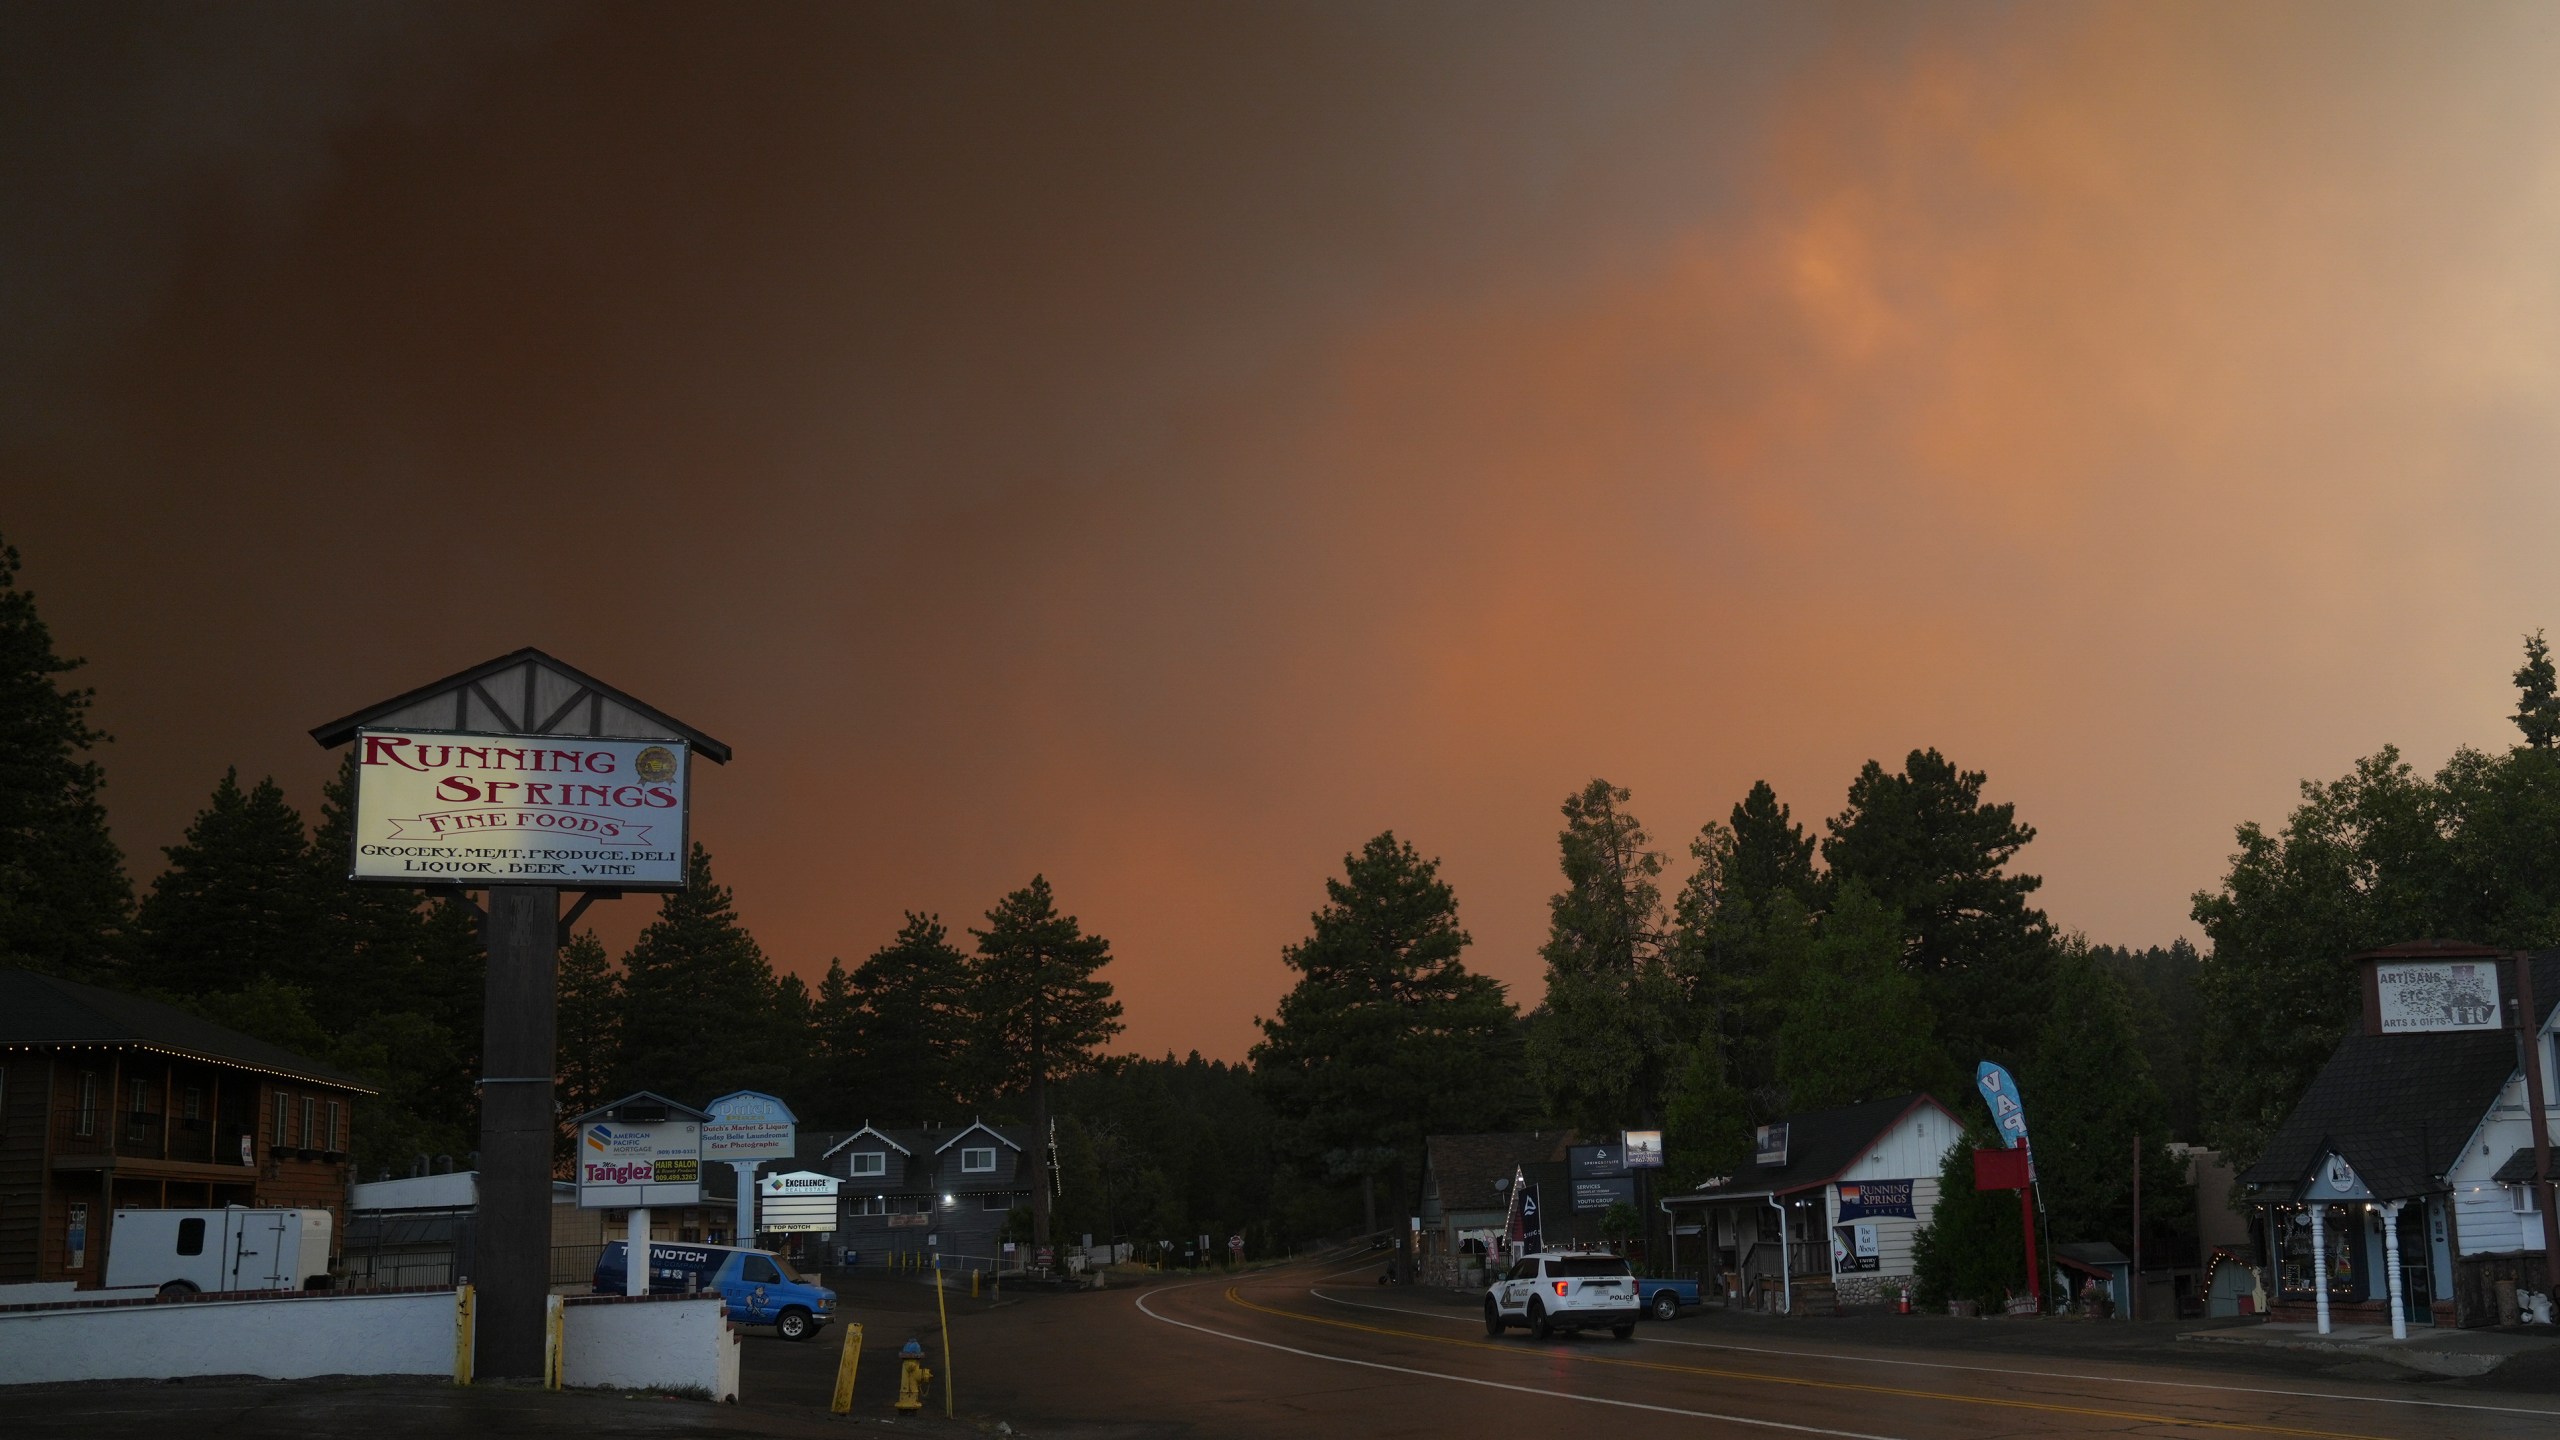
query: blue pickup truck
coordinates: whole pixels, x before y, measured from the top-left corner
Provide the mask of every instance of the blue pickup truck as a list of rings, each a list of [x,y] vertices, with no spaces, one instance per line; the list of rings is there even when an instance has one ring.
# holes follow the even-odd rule
[[[1637,1280],[1637,1287],[1645,1314],[1654,1320],[1668,1321],[1677,1317],[1683,1307],[1694,1308],[1701,1303],[1700,1282],[1693,1278],[1650,1277]]]

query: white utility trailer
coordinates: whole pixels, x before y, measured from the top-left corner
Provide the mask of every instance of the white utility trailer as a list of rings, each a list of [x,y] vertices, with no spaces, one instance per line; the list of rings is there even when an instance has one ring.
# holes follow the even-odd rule
[[[114,1212],[105,1285],[109,1288],[151,1288],[168,1295],[237,1291],[321,1289],[328,1285],[333,1216],[324,1209],[254,1209],[236,1206],[220,1209],[119,1209]]]

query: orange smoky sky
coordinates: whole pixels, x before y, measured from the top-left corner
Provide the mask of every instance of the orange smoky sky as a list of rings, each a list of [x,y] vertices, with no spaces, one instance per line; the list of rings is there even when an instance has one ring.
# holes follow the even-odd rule
[[[63,648],[91,660],[116,829],[145,879],[227,765],[274,775],[308,808],[329,765],[306,727],[519,645],[538,645],[735,745],[736,763],[701,776],[694,827],[774,962],[809,978],[883,944],[907,908],[966,924],[1037,871],[1113,948],[1130,1049],[1241,1058],[1288,980],[1280,959],[1347,851],[1389,827],[1446,863],[1482,968],[1534,1005],[1562,797],[1597,774],[1623,785],[1679,878],[1689,837],[1763,777],[1808,821],[1835,812],[1859,763],[1936,745],[2041,832],[2022,860],[2059,925],[2132,946],[2193,934],[2187,897],[2220,877],[2237,821],[2282,819],[2296,788],[2392,741],[2429,767],[2460,744],[2504,745],[2521,634],[2560,621],[2549,556],[2560,494],[2560,10],[2530,5],[1463,5],[12,7],[0,21],[0,518]],[[618,944],[652,908],[637,898],[595,911]]]

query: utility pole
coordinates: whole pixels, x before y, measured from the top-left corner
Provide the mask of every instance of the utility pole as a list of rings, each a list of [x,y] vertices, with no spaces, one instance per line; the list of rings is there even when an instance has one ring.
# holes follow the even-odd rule
[[[2520,950],[2514,957],[2517,1043],[2534,1154],[2533,1193],[2541,1215],[2546,1266],[2546,1291],[2560,1285],[2560,1215],[2555,1215],[2551,1170],[2549,1131],[2539,1049],[2538,1011],[2533,986],[2531,955]]]

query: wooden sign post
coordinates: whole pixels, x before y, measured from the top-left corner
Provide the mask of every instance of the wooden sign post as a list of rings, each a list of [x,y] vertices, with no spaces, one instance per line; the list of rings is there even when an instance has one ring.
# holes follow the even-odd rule
[[[631,891],[683,889],[689,850],[687,822],[691,757],[726,764],[730,747],[530,647],[449,676],[313,729],[322,747],[356,746],[350,880],[484,894],[485,985],[481,1133],[471,1285],[476,1295],[476,1374],[494,1378],[540,1379],[544,1373],[555,1135],[556,961],[571,926],[589,903]],[[559,909],[564,889],[582,892],[566,916]]]

